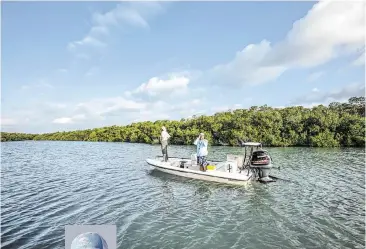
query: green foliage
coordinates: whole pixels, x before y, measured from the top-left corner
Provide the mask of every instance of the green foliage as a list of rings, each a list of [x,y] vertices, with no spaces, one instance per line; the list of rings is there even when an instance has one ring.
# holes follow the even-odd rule
[[[11,133],[1,132],[1,142],[10,141],[20,141],[29,140],[33,140],[36,135],[34,134],[16,133]]]
[[[325,131],[320,133],[315,136],[310,138],[310,142],[311,146],[318,147],[338,147],[340,146],[339,141],[337,141],[334,137],[334,133],[330,132],[329,130],[325,130]]]
[[[328,107],[320,105],[310,109],[299,106],[280,109],[276,109],[266,106],[254,106],[247,110],[243,109],[218,113],[212,116],[202,116],[176,121],[163,120],[152,122],[151,121],[135,123],[125,126],[115,126],[68,132],[60,132],[44,134],[1,133],[1,141],[42,140],[87,141],[123,142],[157,144],[162,125],[166,126],[171,137],[170,144],[191,145],[200,132],[204,132],[211,145],[224,145],[237,146],[240,140],[261,142],[266,146],[304,146],[325,147],[354,146],[365,147],[365,97],[354,97],[349,99],[348,103],[331,103]]]

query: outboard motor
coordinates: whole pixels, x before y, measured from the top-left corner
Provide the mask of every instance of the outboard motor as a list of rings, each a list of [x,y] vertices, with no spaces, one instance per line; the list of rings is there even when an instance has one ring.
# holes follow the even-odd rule
[[[269,177],[270,172],[273,167],[270,156],[268,155],[267,151],[263,150],[258,150],[253,152],[250,164],[250,167],[256,169],[258,174],[259,181],[266,182],[271,182],[275,180]]]

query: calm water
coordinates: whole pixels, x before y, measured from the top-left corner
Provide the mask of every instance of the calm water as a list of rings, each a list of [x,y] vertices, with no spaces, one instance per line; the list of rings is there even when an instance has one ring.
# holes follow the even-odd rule
[[[269,148],[277,166],[281,166],[281,171],[274,170],[273,175],[290,180],[267,184],[254,183],[244,187],[234,187],[183,178],[152,171],[144,160],[161,153],[159,146],[119,143],[57,142],[28,142],[1,143],[1,236],[3,249],[14,248],[64,248],[64,226],[74,224],[117,224],[117,248],[160,248],[226,248],[364,248],[365,218],[365,151],[360,149]],[[215,147],[210,149],[210,158],[222,160],[226,153],[242,153],[242,148]],[[170,155],[186,156],[195,151],[193,146],[170,146]]]

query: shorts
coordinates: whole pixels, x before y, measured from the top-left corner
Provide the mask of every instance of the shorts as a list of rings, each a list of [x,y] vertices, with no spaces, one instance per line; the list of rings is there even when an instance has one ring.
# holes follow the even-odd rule
[[[206,156],[199,156],[197,157],[198,161],[198,164],[202,166],[207,166],[208,165],[207,161]]]

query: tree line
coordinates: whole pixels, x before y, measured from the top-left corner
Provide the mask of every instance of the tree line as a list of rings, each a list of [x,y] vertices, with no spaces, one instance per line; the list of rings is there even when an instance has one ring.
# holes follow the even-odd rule
[[[76,131],[39,134],[9,133],[1,132],[1,141],[42,140],[83,141],[124,142],[156,144],[163,124],[171,136],[170,144],[183,145],[191,145],[200,132],[204,132],[211,145],[218,145],[239,146],[242,142],[251,141],[262,142],[264,146],[279,146],[283,147],[292,146],[333,147],[365,147],[365,97],[352,97],[345,103],[333,102],[327,106],[321,105],[310,108],[298,106],[283,108],[273,108],[266,105],[262,106],[253,106],[248,109],[238,109],[217,113],[211,116],[204,115],[178,121],[161,120],[153,122],[148,121],[135,123],[124,126],[114,126]]]

